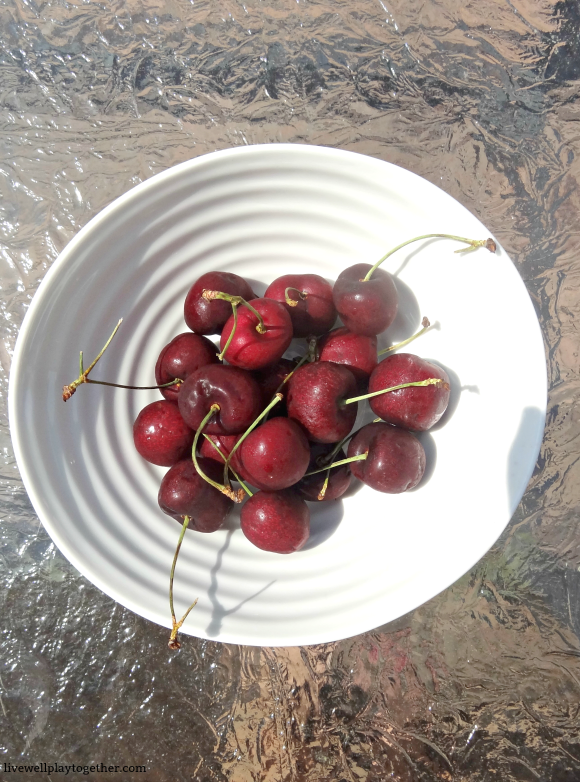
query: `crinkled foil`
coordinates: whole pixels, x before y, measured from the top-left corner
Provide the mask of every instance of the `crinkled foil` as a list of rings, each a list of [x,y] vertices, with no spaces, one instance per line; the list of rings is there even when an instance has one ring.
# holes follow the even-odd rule
[[[579,267],[580,9],[575,0],[421,0],[166,0],[162,3],[83,0],[8,0],[0,5],[0,308],[1,544],[0,763],[146,766],[147,772],[97,773],[93,778],[213,782],[433,782],[577,782],[580,778],[580,533],[578,527],[580,460],[579,370],[580,274]],[[121,608],[80,576],[55,548],[31,508],[14,461],[6,413],[8,373],[17,332],[37,286],[61,249],[92,216],[139,181],[193,156],[230,146],[281,141],[331,145],[392,161],[436,183],[477,215],[503,243],[524,278],[544,330],[551,391],[546,432],[535,474],[516,515],[498,543],[469,574],[427,604],[394,623],[350,640],[315,647],[280,649],[247,648],[186,638],[178,654],[167,650],[167,632]],[[63,771],[14,773],[17,779],[61,779]],[[87,778],[82,771],[70,771],[69,779]],[[510,333],[497,349],[510,350]]]

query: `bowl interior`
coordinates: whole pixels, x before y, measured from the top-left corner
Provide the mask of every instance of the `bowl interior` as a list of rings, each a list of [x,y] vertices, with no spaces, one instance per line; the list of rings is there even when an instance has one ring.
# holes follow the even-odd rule
[[[17,342],[10,382],[10,422],[19,468],[36,511],[59,548],[85,576],[116,600],[142,616],[169,627],[168,578],[180,526],[157,509],[157,490],[164,471],[143,461],[134,450],[131,426],[141,407],[160,397],[156,391],[124,391],[94,386],[81,388],[65,406],[61,400],[62,386],[76,377],[80,349],[88,365],[122,316],[125,322],[95,372],[95,378],[137,385],[154,383],[153,368],[162,346],[185,329],[182,301],[195,279],[208,270],[229,270],[250,279],[257,293],[281,273],[314,272],[332,280],[350,263],[375,261],[391,247],[411,237],[437,231],[484,239],[487,229],[459,203],[423,179],[390,164],[353,153],[307,146],[271,145],[235,149],[203,156],[152,178],[120,198],[87,225],[54,263],[33,301]],[[429,458],[427,476],[415,491],[392,497],[363,488],[339,502],[312,504],[312,537],[304,551],[286,557],[252,548],[239,529],[239,513],[233,515],[225,529],[210,535],[187,532],[177,567],[175,589],[177,614],[200,597],[182,630],[201,637],[248,644],[293,645],[335,640],[382,625],[429,599],[466,572],[493,544],[511,517],[530,478],[541,440],[545,418],[546,374],[542,340],[536,316],[522,280],[503,249],[493,255],[482,249],[464,256],[453,253],[460,246],[445,239],[412,244],[386,262],[400,291],[400,312],[383,344],[411,336],[425,314],[438,325],[408,349],[446,368],[453,384],[450,409],[435,430],[420,436]]]

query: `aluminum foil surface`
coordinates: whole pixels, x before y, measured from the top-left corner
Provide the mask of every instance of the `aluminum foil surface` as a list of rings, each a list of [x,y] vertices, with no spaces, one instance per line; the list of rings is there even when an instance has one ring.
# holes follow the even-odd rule
[[[3,778],[53,780],[66,778],[163,782],[573,782],[580,780],[580,427],[579,398],[580,246],[580,7],[575,0],[225,0],[125,0],[5,0],[0,5],[0,448],[1,524],[0,765]],[[134,185],[190,157],[231,146],[282,141],[334,146],[389,160],[434,182],[476,214],[502,242],[526,283],[542,325],[551,386],[547,427],[535,474],[510,526],[473,570],[435,599],[394,623],[350,640],[306,648],[249,648],[185,638],[178,654],[167,649],[167,632],[121,608],[80,576],[55,548],[32,509],[15,464],[7,422],[8,374],[17,333],[35,290],[61,249],[91,217]],[[39,770],[10,771],[22,764],[46,764]],[[510,333],[498,349],[509,349]],[[78,769],[100,764],[100,772]]]

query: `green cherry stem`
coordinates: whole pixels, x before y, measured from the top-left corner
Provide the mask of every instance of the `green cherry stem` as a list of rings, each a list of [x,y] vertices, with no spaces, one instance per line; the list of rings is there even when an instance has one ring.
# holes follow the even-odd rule
[[[467,244],[468,248],[462,248],[454,252],[470,252],[480,247],[485,247],[491,252],[495,253],[497,248],[495,243],[492,239],[480,240],[473,240],[453,235],[443,234],[428,234],[413,238],[404,242],[392,249],[385,255],[372,267],[364,278],[364,281],[368,281],[377,268],[388,258],[400,249],[414,242],[434,238],[439,238],[448,239],[461,242]]]
[[[298,300],[291,299],[289,296],[289,291],[295,291],[298,295],[300,300],[304,300],[308,297],[308,293],[304,291],[300,291],[299,289],[290,286],[285,289],[285,301],[290,307],[295,307],[299,304]]]
[[[320,458],[318,462],[320,464],[326,463],[327,466],[332,463],[333,460],[337,453],[338,453],[348,440],[355,436],[364,426],[358,429],[353,431],[347,435],[338,443],[336,445],[331,452],[324,457]]]
[[[240,305],[241,304],[248,308],[256,317],[258,320],[258,324],[256,327],[256,331],[261,334],[263,334],[267,331],[261,316],[254,307],[247,302],[243,297],[229,294],[223,292],[204,289],[202,292],[202,297],[209,301],[217,299],[221,300],[228,301],[232,304]]]
[[[280,394],[284,386],[290,379],[297,370],[308,361],[312,361],[311,355],[309,351],[302,357],[295,367],[284,379],[276,390],[276,394]]]
[[[440,385],[448,389],[450,385],[440,378],[429,378],[422,381],[412,382],[395,386],[390,388],[384,389],[361,396],[346,400],[342,403],[345,405],[360,401],[389,392],[411,387],[420,387],[432,385]]]
[[[397,350],[405,346],[413,341],[425,333],[429,329],[431,325],[428,318],[424,317],[422,321],[422,329],[407,339],[403,341],[382,350],[378,352],[378,356]]]
[[[185,516],[176,548],[170,573],[169,600],[172,622],[172,630],[168,646],[172,649],[179,649],[181,645],[177,638],[178,633],[185,620],[198,601],[198,597],[190,606],[179,622],[176,619],[173,596],[173,588],[175,569],[177,560],[184,536],[190,520],[189,516]]]
[[[80,353],[79,364],[79,377],[70,384],[63,387],[63,401],[67,401],[75,392],[77,387],[82,384],[88,382],[88,375],[105,352],[118,330],[123,320],[122,317],[118,322],[109,338],[102,349],[94,360],[86,370],[83,369],[83,356],[82,352]]]
[[[283,395],[280,393],[276,393],[273,398],[267,406],[249,427],[242,436],[235,444],[227,458],[224,467],[224,483],[228,482],[228,471],[230,462],[233,455],[240,445],[253,430],[275,405],[279,403],[283,399]]]
[[[124,389],[137,390],[152,390],[170,387],[176,385],[181,385],[184,381],[178,378],[177,378],[167,383],[161,385],[147,386],[140,386],[124,385],[102,381],[98,381],[87,378],[84,382],[88,384],[96,384]]]
[[[182,384],[183,380],[176,378],[168,383],[150,386],[141,386],[127,385],[95,380],[88,377],[89,374],[106,350],[116,333],[122,322],[120,318],[113,332],[105,345],[98,355],[88,368],[84,371],[83,360],[83,351],[80,351],[79,358],[79,375],[77,379],[70,384],[63,387],[63,401],[67,401],[75,392],[78,386],[82,384],[95,384],[118,388],[134,390],[153,390],[160,389]]]
[[[368,456],[368,452],[366,453],[334,462],[332,464],[310,472],[307,472],[304,477],[307,477],[333,468],[339,466],[350,463],[356,461],[366,460]]]
[[[234,491],[231,486],[221,485],[214,481],[205,474],[199,465],[196,453],[198,440],[204,428],[213,415],[220,410],[219,404],[212,404],[209,411],[202,421],[196,432],[192,447],[192,459],[196,470],[200,476],[208,483],[222,493],[237,503],[242,501],[244,494],[243,490]]]
[[[215,442],[206,434],[203,434],[204,438],[208,441],[221,457],[225,463],[228,459]],[[242,487],[249,496],[253,496],[253,494],[247,486],[242,480],[231,466],[229,468],[237,482],[239,482]]]
[[[326,476],[322,487],[317,497],[318,501],[323,501],[328,487],[331,467],[328,467]]]
[[[223,361],[226,352],[230,345],[235,333],[237,326],[238,313],[237,312],[238,304],[233,302],[232,301],[232,306],[234,322],[231,331],[224,348],[218,356],[219,361]]]

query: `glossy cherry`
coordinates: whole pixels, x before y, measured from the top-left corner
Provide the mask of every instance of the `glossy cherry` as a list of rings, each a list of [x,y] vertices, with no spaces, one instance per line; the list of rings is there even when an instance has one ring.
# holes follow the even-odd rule
[[[336,320],[337,312],[334,304],[332,286],[322,277],[317,274],[285,274],[272,282],[265,292],[264,297],[277,300],[285,306],[292,321],[294,337],[299,338],[313,335],[318,336],[331,329]]]
[[[246,370],[256,370],[278,361],[289,346],[293,336],[291,320],[283,304],[272,299],[252,299],[249,303],[261,316],[264,330],[258,330],[260,323],[254,312],[244,306],[238,306],[236,325],[234,315],[229,318],[222,331],[220,345],[222,353],[226,347],[232,330],[236,326],[233,337],[224,355],[225,360],[230,364]]]
[[[290,487],[302,478],[307,470],[310,458],[310,450],[307,438],[299,425],[294,421],[284,417],[277,417],[269,420],[254,429],[243,441],[234,453],[231,464],[240,477],[259,489],[274,491]]]
[[[171,466],[180,460],[192,447],[194,433],[183,419],[177,406],[172,402],[164,400],[159,400],[148,405],[140,411],[133,426],[133,434],[135,446],[140,455],[148,461],[159,466]]]
[[[352,372],[360,386],[367,382],[378,361],[377,352],[377,337],[353,333],[345,327],[334,330],[323,336],[318,345],[319,355],[320,360],[344,365]]]
[[[376,269],[369,280],[364,280],[365,275],[373,268],[370,264],[360,263],[347,268],[338,277],[334,286],[334,299],[335,305],[344,325],[352,332],[369,336],[376,336],[389,327],[396,317],[398,306],[398,294],[392,275],[382,269]]]
[[[295,485],[294,490],[304,499],[310,501],[328,501],[337,499],[345,493],[350,485],[352,476],[350,466],[346,464],[326,471],[318,472],[313,475],[306,475]],[[307,472],[318,470],[325,464],[325,459],[334,449],[334,445],[313,443],[311,447],[311,454]],[[339,461],[347,458],[341,448],[332,461]],[[324,489],[323,497],[319,496]]]
[[[367,453],[367,460],[353,461],[350,465],[353,475],[377,491],[394,494],[406,491],[416,486],[424,475],[426,461],[424,449],[419,440],[406,430],[380,422],[369,424],[357,432],[350,441],[347,454],[349,458]]]
[[[158,502],[161,509],[167,514],[182,522],[185,515],[190,517],[190,528],[202,532],[213,532],[221,527],[234,505],[233,501],[220,492],[200,477],[190,457],[178,462],[163,476],[158,495]],[[206,474],[214,480],[220,480],[223,475],[223,470],[215,461],[198,457],[198,461]]]
[[[218,404],[220,408],[208,423],[204,431],[210,434],[236,434],[244,432],[261,411],[261,394],[258,385],[249,373],[236,367],[219,365],[208,365],[197,370],[185,380],[178,398],[179,409],[184,419],[192,429],[196,430],[210,410],[212,404]]]
[[[287,554],[300,550],[308,540],[310,532],[310,514],[307,504],[291,490],[273,492],[260,491],[248,499],[241,511],[241,529],[248,540],[260,549],[274,553]]]
[[[298,369],[290,379],[287,398],[288,415],[302,425],[309,440],[314,442],[335,443],[343,439],[351,430],[356,418],[358,403],[344,405],[345,399],[356,396],[357,385],[353,374],[344,366],[328,362],[320,361],[304,365]]]
[[[369,403],[375,415],[392,424],[415,431],[425,431],[432,427],[441,417],[447,408],[450,396],[449,377],[443,369],[435,364],[408,353],[398,353],[386,358],[378,364],[371,376],[369,383],[369,392],[375,392],[381,389],[429,378],[440,378],[444,383],[435,385],[402,389],[370,398]]]
[[[250,286],[243,278],[233,273],[220,271],[212,271],[201,276],[190,289],[185,300],[184,309],[184,318],[188,327],[199,334],[219,334],[232,313],[231,304],[226,301],[205,299],[202,295],[204,290],[216,290],[236,296],[241,296],[245,299],[254,299],[255,295]]]
[[[192,372],[203,366],[219,363],[217,347],[208,338],[190,332],[186,332],[177,336],[166,345],[160,353],[155,366],[155,379],[160,386],[178,378],[184,381]],[[180,390],[181,384],[160,389],[162,395],[168,400],[176,401]]]

